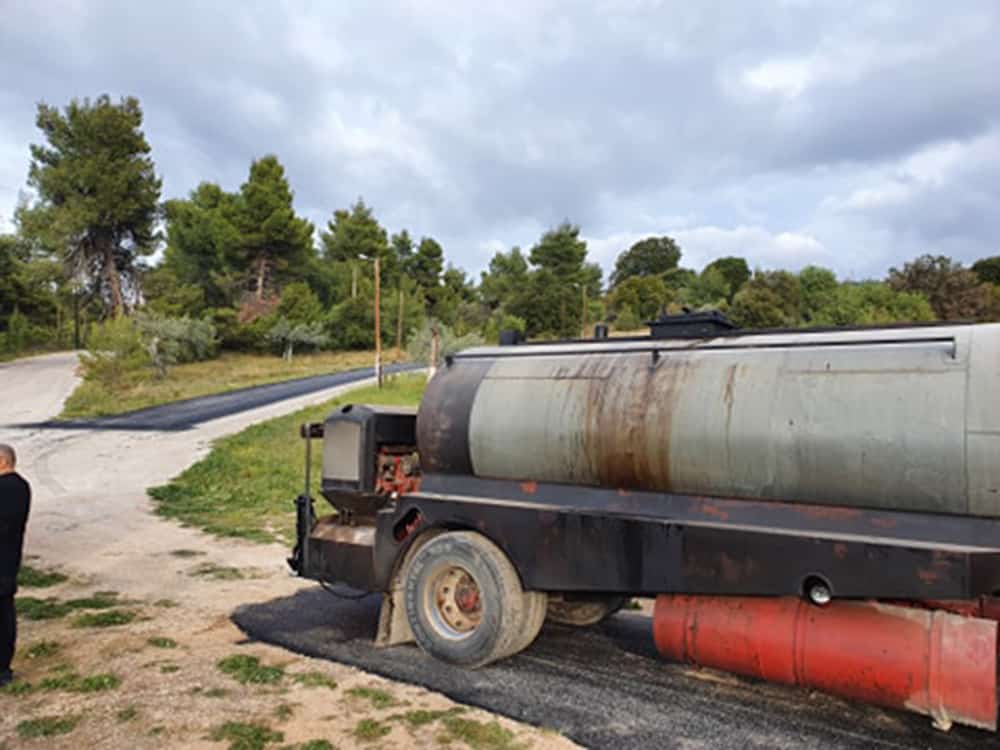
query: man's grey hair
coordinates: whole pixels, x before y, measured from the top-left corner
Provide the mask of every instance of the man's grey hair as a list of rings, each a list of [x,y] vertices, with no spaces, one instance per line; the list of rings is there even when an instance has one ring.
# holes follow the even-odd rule
[[[14,448],[8,444],[0,443],[0,461],[5,461],[12,468],[16,467],[17,457]]]

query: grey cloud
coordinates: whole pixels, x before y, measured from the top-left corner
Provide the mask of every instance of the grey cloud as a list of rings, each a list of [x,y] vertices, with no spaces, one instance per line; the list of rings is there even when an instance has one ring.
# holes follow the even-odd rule
[[[864,259],[897,261],[911,249],[942,244],[969,260],[995,242],[997,227],[982,208],[999,197],[996,180],[955,172],[946,190],[880,211],[836,211],[830,207],[913,154],[943,141],[970,142],[1000,120],[995,37],[1000,26],[993,3],[971,3],[944,11],[936,4],[759,2],[735,3],[508,3],[483,9],[443,2],[370,6],[295,3],[249,9],[237,4],[178,3],[139,5],[121,2],[69,5],[58,16],[27,3],[16,5],[0,32],[0,65],[12,73],[0,122],[0,154],[21,148],[23,163],[0,165],[0,185],[25,177],[35,101],[62,104],[73,96],[135,94],[142,100],[166,198],[184,194],[203,178],[234,188],[244,179],[250,158],[275,151],[287,166],[300,209],[321,226],[333,210],[363,195],[390,228],[438,236],[452,259],[475,272],[487,262],[489,242],[530,245],[539,229],[569,218],[600,244],[602,262],[613,260],[614,240],[653,230],[688,230],[692,258],[701,258],[710,239],[761,264],[827,256],[841,271],[881,272],[838,243],[872,244]],[[688,216],[686,228],[669,218]]]

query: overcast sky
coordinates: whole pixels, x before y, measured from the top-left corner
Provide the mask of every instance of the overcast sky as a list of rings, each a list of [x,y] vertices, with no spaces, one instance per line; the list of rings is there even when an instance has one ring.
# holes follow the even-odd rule
[[[616,255],[642,236],[667,233],[681,242],[684,265],[699,268],[718,255],[743,254],[753,266],[797,269],[811,263],[827,265],[849,279],[882,276],[887,268],[924,252],[945,253],[967,262],[1000,252],[1000,2],[744,0],[728,2],[583,1],[259,2],[0,0],[0,227],[7,227],[26,177],[37,101],[62,106],[74,97],[137,95],[166,198],[184,196],[203,179],[237,190],[253,157],[275,152],[285,165],[300,212],[322,227],[334,211],[362,195],[388,229],[435,236],[455,263],[478,273],[497,249],[531,245],[543,230],[567,219],[581,226],[594,258],[609,270]]]

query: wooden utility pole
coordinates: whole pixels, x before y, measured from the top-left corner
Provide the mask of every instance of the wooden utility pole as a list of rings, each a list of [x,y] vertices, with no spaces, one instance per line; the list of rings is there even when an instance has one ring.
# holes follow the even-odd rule
[[[428,371],[428,379],[432,378],[435,374],[437,369],[437,362],[439,354],[439,348],[440,344],[439,331],[436,325],[431,327],[431,340],[430,359]]]
[[[357,262],[353,261],[351,264],[352,276],[351,296],[354,300],[357,296],[357,291],[358,269]]]
[[[375,340],[375,371],[376,383],[378,388],[382,387],[381,339],[380,330],[380,268],[379,257],[374,258],[374,300],[375,308],[374,312]]]
[[[396,343],[397,357],[400,357],[401,353],[404,307],[404,293],[402,287],[400,286],[398,294],[399,295],[398,314],[397,322]]]

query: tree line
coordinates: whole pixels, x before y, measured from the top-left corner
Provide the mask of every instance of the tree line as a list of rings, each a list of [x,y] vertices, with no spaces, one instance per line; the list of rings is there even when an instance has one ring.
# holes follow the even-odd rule
[[[808,267],[799,272],[753,269],[743,257],[719,257],[700,271],[682,266],[683,250],[671,237],[649,237],[623,249],[605,286],[600,267],[590,260],[579,226],[566,222],[547,231],[527,250],[516,247],[495,254],[477,281],[447,259],[444,247],[432,236],[413,237],[407,228],[386,229],[363,198],[334,212],[320,229],[295,212],[293,191],[278,156],[268,154],[252,161],[245,181],[234,192],[208,181],[194,187],[186,197],[161,201],[161,185],[142,126],[143,114],[137,99],[74,100],[62,109],[39,104],[36,119],[42,142],[31,146],[28,182],[32,197],[16,209],[14,234],[0,235],[0,353],[77,345],[93,334],[104,342],[137,330],[154,362],[211,356],[216,350],[271,351],[290,357],[297,348],[366,349],[374,344],[374,259],[380,260],[380,330],[384,345],[404,347],[432,322],[460,341],[495,341],[500,329],[517,329],[532,338],[578,337],[602,321],[621,331],[636,330],[663,312],[716,308],[744,327],[784,327],[965,319],[1000,320],[1000,256],[985,258],[967,268],[946,256],[924,255],[888,272],[883,280],[842,281],[828,268]]]

